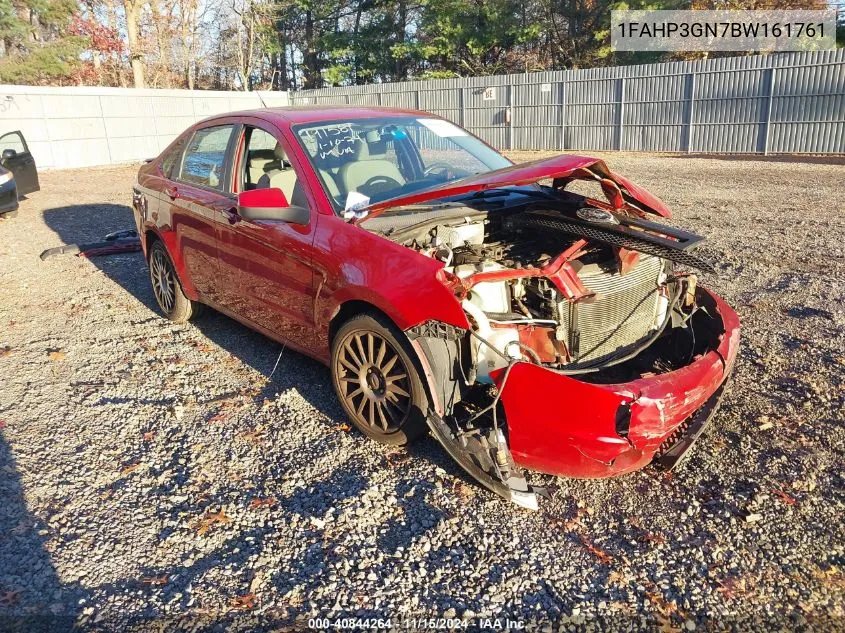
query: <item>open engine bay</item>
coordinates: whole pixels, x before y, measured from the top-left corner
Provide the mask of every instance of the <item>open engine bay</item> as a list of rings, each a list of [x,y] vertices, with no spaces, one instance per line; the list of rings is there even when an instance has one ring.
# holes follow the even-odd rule
[[[440,280],[452,289],[471,325],[470,331],[430,322],[407,333],[429,358],[442,398],[438,437],[453,457],[485,485],[523,505],[534,507],[536,498],[508,451],[508,433],[500,401],[513,365],[526,362],[593,385],[610,385],[675,371],[718,345],[721,322],[712,319],[705,294],[700,303],[696,276],[686,269],[713,270],[691,251],[703,238],[629,213],[591,206],[582,196],[570,195],[566,204],[531,204],[485,212],[453,204],[428,210],[409,226],[386,213],[373,228],[423,255],[444,262]]]

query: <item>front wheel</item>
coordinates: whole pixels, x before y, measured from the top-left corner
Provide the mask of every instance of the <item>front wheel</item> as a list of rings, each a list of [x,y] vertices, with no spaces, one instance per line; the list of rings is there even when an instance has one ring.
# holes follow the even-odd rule
[[[200,303],[192,301],[184,294],[167,250],[162,242],[156,240],[150,248],[148,264],[153,291],[158,305],[167,318],[177,323],[184,323],[198,315],[202,307]]]
[[[365,435],[382,443],[392,445],[406,445],[425,432],[429,403],[425,389],[405,344],[401,342],[402,333],[386,320],[369,314],[364,314],[355,317],[343,324],[333,339],[331,368],[334,387],[342,406],[353,424]]]

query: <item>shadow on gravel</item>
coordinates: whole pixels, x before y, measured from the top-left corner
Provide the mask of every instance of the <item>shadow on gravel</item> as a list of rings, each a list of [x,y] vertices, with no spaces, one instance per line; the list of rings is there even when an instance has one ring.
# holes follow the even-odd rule
[[[328,368],[316,361],[282,346],[232,319],[209,308],[205,313],[192,323],[211,341],[268,379],[267,384],[252,398],[258,407],[267,399],[273,400],[277,394],[293,389],[315,409],[327,416],[332,427],[347,421],[334,393]],[[44,222],[61,238],[56,243],[44,244],[43,249],[64,244],[98,241],[110,232],[135,228],[130,206],[107,203],[102,204],[72,205],[48,209],[43,212]],[[91,263],[135,298],[157,316],[159,312],[150,284],[146,266],[140,252],[90,258]],[[482,488],[446,455],[437,442],[426,436],[407,449],[412,460],[422,458],[456,476],[480,492]]]
[[[346,422],[346,417],[337,399],[332,386],[330,373],[327,367],[305,355],[286,348],[221,313],[209,309],[192,323],[210,340],[268,379],[267,383],[253,399],[258,407],[266,399],[273,400],[277,395],[293,389],[314,408],[329,418],[328,426],[337,426]],[[411,459],[421,458],[461,479],[481,493],[483,489],[453,461],[433,438],[425,435],[406,449]],[[353,429],[352,433],[359,433]]]
[[[72,205],[48,209],[43,212],[44,223],[55,232],[59,238],[56,242],[43,245],[43,250],[61,245],[87,243],[101,241],[108,233],[135,228],[130,206],[107,203],[100,204]],[[150,310],[154,312],[157,308],[147,274],[147,270],[140,252],[90,258],[91,263],[106,275],[124,288]],[[75,255],[59,255],[61,259]]]
[[[48,527],[29,512],[14,457],[4,437],[0,433],[0,630],[6,632],[35,633],[46,631],[63,633],[72,631],[78,612],[66,612],[65,604],[77,605],[86,592],[77,585],[63,584],[57,574],[45,545],[45,538],[40,533]]]

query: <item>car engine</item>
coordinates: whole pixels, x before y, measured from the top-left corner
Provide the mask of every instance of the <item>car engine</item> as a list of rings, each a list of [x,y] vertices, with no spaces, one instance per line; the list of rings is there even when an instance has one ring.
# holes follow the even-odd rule
[[[646,341],[666,323],[671,299],[678,293],[672,278],[673,262],[648,253],[632,253],[624,267],[615,248],[606,244],[585,242],[566,263],[575,273],[587,292],[580,298],[567,297],[553,280],[543,274],[559,255],[576,244],[577,239],[532,229],[520,230],[507,223],[469,217],[434,225],[427,230],[424,237],[416,236],[410,245],[421,253],[443,261],[447,273],[467,286],[462,306],[475,329],[471,347],[476,382],[491,383],[491,373],[515,360],[526,360],[559,369],[574,370],[598,366],[622,355]]]

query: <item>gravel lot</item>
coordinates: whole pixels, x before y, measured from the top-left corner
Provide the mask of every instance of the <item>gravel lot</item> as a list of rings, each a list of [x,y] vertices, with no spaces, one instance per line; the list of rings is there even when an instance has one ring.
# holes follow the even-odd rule
[[[110,630],[158,618],[190,615],[185,627],[226,617],[249,628],[283,624],[304,628],[310,616],[400,616],[508,617],[533,627],[634,629],[649,624],[689,630],[845,629],[845,482],[843,478],[845,386],[845,162],[607,155],[610,165],[667,200],[680,224],[709,236],[707,248],[719,271],[705,280],[740,311],[744,335],[732,386],[721,411],[682,469],[670,476],[649,469],[614,480],[582,481],[533,476],[555,490],[536,514],[513,507],[467,480],[429,437],[405,452],[379,446],[346,426],[325,367],[287,350],[271,377],[281,347],[214,312],[185,327],[159,318],[140,253],[88,260],[68,256],[39,262],[40,250],[132,227],[128,201],[136,166],[43,173],[43,190],[22,203],[19,217],[0,222],[0,546],[0,616],[53,615],[48,624]],[[0,630],[18,620],[0,619]]]

